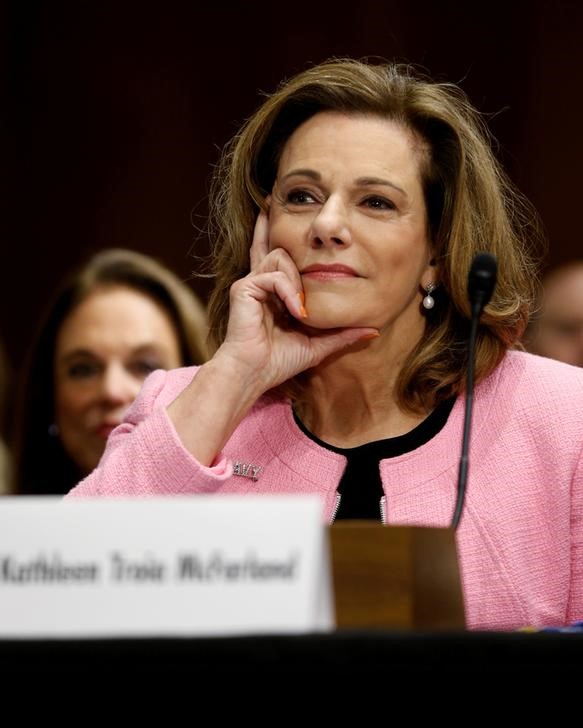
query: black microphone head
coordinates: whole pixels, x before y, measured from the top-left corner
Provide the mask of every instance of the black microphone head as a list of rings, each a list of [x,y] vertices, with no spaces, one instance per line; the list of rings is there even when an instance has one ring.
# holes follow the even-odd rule
[[[496,258],[491,254],[487,252],[480,252],[473,258],[468,277],[468,293],[473,316],[479,316],[485,306],[489,301],[496,285],[497,265]]]

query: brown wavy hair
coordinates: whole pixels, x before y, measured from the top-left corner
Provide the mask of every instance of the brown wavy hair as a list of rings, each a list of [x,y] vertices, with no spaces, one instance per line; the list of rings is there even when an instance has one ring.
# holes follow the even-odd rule
[[[467,277],[473,256],[487,250],[499,260],[497,287],[481,318],[476,351],[476,382],[484,378],[498,365],[508,348],[519,346],[535,295],[537,268],[535,253],[542,250],[541,227],[534,209],[512,184],[492,152],[492,138],[479,112],[456,84],[434,82],[409,65],[347,59],[332,59],[309,69],[282,83],[263,103],[225,147],[215,171],[211,187],[209,236],[213,247],[214,289],[209,302],[211,341],[217,347],[224,339],[229,313],[229,289],[233,282],[249,273],[249,250],[256,217],[272,190],[282,149],[294,130],[313,115],[323,111],[375,116],[393,121],[412,131],[427,149],[421,170],[431,245],[438,273],[438,289],[434,292],[435,306],[427,316],[426,335],[407,359],[396,385],[399,404],[408,411],[423,411],[464,390],[470,310],[467,295]],[[299,394],[298,386],[279,390],[289,395]]]

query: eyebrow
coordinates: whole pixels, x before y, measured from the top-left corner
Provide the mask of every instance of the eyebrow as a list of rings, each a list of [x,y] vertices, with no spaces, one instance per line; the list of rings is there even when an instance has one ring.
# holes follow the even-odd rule
[[[102,360],[101,355],[89,349],[81,348],[77,348],[65,353],[58,361],[65,363],[82,357]],[[127,353],[131,356],[152,354],[156,354],[160,355],[165,353],[162,347],[156,342],[151,342],[133,348]]]
[[[291,171],[283,176],[280,181],[282,182],[291,177],[296,176],[305,176],[315,180],[316,181],[320,181],[321,177],[320,173],[310,169],[306,168],[300,168]]]
[[[367,177],[369,176],[357,178],[355,182],[359,186],[373,186],[378,185],[391,187],[406,197],[408,196],[405,190],[391,181],[378,177]],[[308,168],[301,168],[290,171],[281,178],[280,183],[291,177],[298,176],[304,176],[319,182],[322,178],[320,173]]]
[[[382,178],[372,177],[361,177],[356,180],[356,183],[360,186],[373,186],[375,185],[388,186],[396,190],[406,197],[408,196],[405,190],[391,181]]]
[[[80,348],[64,353],[58,360],[65,363],[69,361],[80,357],[95,358],[100,358],[92,351],[87,349]]]

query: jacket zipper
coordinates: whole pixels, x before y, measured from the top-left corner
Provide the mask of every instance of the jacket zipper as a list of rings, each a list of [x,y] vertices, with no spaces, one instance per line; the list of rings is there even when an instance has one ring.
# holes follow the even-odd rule
[[[383,496],[380,501],[380,511],[381,523],[384,525],[388,524],[387,523],[386,506],[386,496]]]
[[[335,502],[331,517],[329,522],[330,526],[334,521],[336,517],[338,510],[340,506],[341,498],[341,496],[337,491],[335,497]]]
[[[379,505],[380,513],[380,519],[382,524],[386,525],[387,521],[386,514],[386,496],[383,496],[380,501]],[[335,496],[335,501],[333,511],[329,523],[330,525],[334,523],[338,511],[340,506],[341,499],[341,495],[337,492]]]

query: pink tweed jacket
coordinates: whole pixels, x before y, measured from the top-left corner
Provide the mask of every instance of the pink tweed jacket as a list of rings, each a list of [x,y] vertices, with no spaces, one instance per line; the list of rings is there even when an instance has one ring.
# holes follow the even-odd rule
[[[523,626],[557,626],[583,618],[583,370],[522,352],[509,352],[494,373],[476,387],[467,495],[462,520],[456,535],[468,628],[511,630]],[[195,367],[156,372],[149,377],[124,422],[111,435],[99,466],[67,496],[131,496],[199,493],[315,493],[321,495],[325,518],[332,518],[345,458],[314,443],[296,425],[289,402],[261,398],[227,443],[220,458],[210,467],[201,466],[184,448],[164,409],[196,375]],[[433,439],[415,450],[380,463],[384,493],[383,514],[386,524],[449,525],[454,507],[464,408],[463,397],[458,398],[444,428]]]

